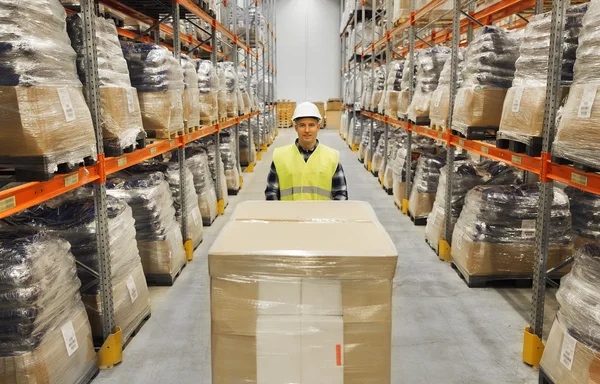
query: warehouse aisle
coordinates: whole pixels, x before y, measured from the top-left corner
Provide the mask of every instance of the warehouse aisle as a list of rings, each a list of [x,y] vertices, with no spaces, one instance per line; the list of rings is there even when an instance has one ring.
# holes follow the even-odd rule
[[[528,323],[531,295],[531,289],[469,289],[448,265],[440,261],[424,240],[424,227],[415,227],[408,218],[395,208],[392,198],[381,189],[376,178],[371,176],[334,131],[321,131],[320,138],[322,142],[339,150],[348,181],[350,199],[368,201],[396,244],[399,254],[397,273],[394,284],[392,383],[429,384],[537,383],[537,372],[521,363],[523,327]],[[204,241],[196,251],[194,261],[188,265],[173,287],[151,287],[152,317],[132,340],[124,352],[124,362],[114,370],[102,372],[94,383],[128,384],[177,383],[211,384],[210,367],[210,306],[207,251],[239,200],[264,200],[263,193],[273,151],[271,147],[257,165],[253,174],[245,174],[243,191],[237,196],[231,198],[224,217],[218,218],[212,227],[205,228]],[[273,146],[280,146],[293,142],[295,132],[290,129],[281,131]],[[546,309],[552,307],[556,301],[548,296]],[[551,320],[553,313],[547,313],[547,320]],[[547,321],[547,331],[552,322]]]

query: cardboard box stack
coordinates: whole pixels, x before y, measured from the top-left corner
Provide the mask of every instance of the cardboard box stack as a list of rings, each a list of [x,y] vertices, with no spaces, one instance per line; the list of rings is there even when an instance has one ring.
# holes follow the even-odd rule
[[[75,261],[68,242],[53,236],[21,235],[14,230],[1,234],[0,247],[0,293],[3,299],[0,305],[0,323],[2,330],[0,337],[0,383],[57,383],[72,384],[90,381],[97,371],[96,359],[89,321],[79,293],[81,283],[77,277]]]
[[[66,32],[65,11],[59,2],[52,0],[22,1],[3,5],[2,22],[3,33],[0,42],[5,48],[0,58],[0,65],[3,69],[0,79],[0,111],[2,118],[0,129],[0,167],[14,168],[18,181],[50,180],[62,165],[83,163],[86,158],[96,158],[95,135],[90,113],[82,92],[82,85],[78,78],[75,64],[76,54],[71,46]]]
[[[325,119],[326,123],[326,128],[333,130],[340,130],[341,124],[340,119],[341,121],[341,109],[342,103],[341,99],[329,99],[327,102]]]
[[[386,160],[382,159],[380,167],[378,171],[378,177],[382,185],[387,192],[391,195],[394,180],[393,176],[396,158],[397,158],[398,152],[405,144],[407,137],[406,131],[401,130],[393,131],[395,133],[388,142],[388,151]]]
[[[196,151],[198,149],[203,149],[207,155],[208,161],[208,167],[210,171],[209,175],[212,177],[213,185],[214,185],[217,198],[217,202],[219,202],[219,197],[223,200],[224,208],[229,204],[228,189],[228,184],[225,169],[225,164],[222,157],[217,159],[215,148],[215,142],[213,136],[207,136],[191,144],[192,151]],[[217,184],[217,161],[219,161],[219,168],[218,170],[220,178],[220,185]],[[237,182],[239,188],[239,176]],[[231,173],[230,178],[231,180]]]
[[[384,112],[386,116],[396,119],[398,116],[398,105],[400,92],[402,89],[402,79],[405,61],[397,61],[395,60],[388,64],[388,75],[386,81],[386,87],[383,105]]]
[[[394,118],[404,118],[407,113],[409,105],[409,99],[410,78],[411,80],[410,71],[410,67],[408,62],[404,62],[402,73],[401,88],[397,98],[397,112],[396,116],[391,116]],[[417,67],[415,64],[413,68],[413,74],[412,79],[413,83],[413,87],[416,87],[416,81]],[[423,50],[416,50],[414,54],[414,59],[415,63],[418,61],[419,54]],[[390,98],[390,104],[393,102]]]
[[[401,130],[388,130],[388,145],[387,158],[384,158],[385,144],[385,132],[380,136],[377,142],[373,156],[371,173],[383,180],[383,175],[385,174],[386,168],[389,168],[391,179],[391,167],[387,167],[391,159],[395,158],[399,143],[406,139],[406,133]]]
[[[184,132],[184,111],[183,106],[184,76],[179,63],[168,49],[152,43],[122,43],[122,50],[129,69],[131,84],[137,89],[142,117],[143,126],[149,137],[160,138],[171,138]]]
[[[433,207],[440,177],[440,170],[445,164],[445,155],[436,155],[424,154],[419,157],[414,176],[414,184],[409,199],[408,210],[411,216],[416,219],[427,218]]]
[[[451,252],[452,260],[462,273],[469,276],[502,277],[532,277],[535,260],[535,231],[539,193],[539,184],[525,184],[520,185],[486,186],[480,185],[470,190],[466,196],[464,206],[453,232]],[[554,197],[551,213],[547,268],[552,268],[572,256],[573,248],[571,230],[571,217],[568,197],[559,188],[554,188]]]
[[[209,269],[211,278],[212,360],[213,383],[249,382],[290,383],[368,383],[390,383],[391,352],[392,279],[396,269],[397,250],[367,203],[351,202],[340,204],[329,202],[291,204],[287,202],[252,202],[244,204],[222,231],[209,252]]]
[[[200,123],[203,125],[214,125],[218,120],[218,101],[219,81],[216,70],[210,60],[196,60],[195,64],[196,64],[198,80],[199,94],[199,101]]]
[[[95,17],[96,35],[96,44],[98,59],[98,70],[100,101],[100,124],[102,128],[105,153],[109,156],[118,156],[122,154],[125,147],[136,147],[138,140],[142,140],[147,136],[143,129],[139,102],[136,89],[131,86],[128,67],[123,55],[116,28],[113,21],[100,17]],[[85,42],[83,34],[83,24],[80,14],[72,14],[67,19],[67,28],[72,46],[77,54],[77,69],[80,80],[85,86],[86,82],[86,61]]]
[[[223,62],[217,64],[217,73],[219,74],[219,78],[221,90],[224,94],[224,98],[226,105],[226,118],[233,118],[237,116],[239,111],[237,97],[238,85],[237,70],[232,62]]]
[[[325,118],[325,103],[321,101],[314,101],[313,104],[318,107],[319,112],[323,118],[324,116]]]
[[[185,131],[187,133],[192,132],[200,128],[200,95],[198,86],[199,82],[195,63],[186,55],[181,54],[181,65],[184,75],[184,84],[185,88],[183,92],[183,116]]]
[[[278,100],[276,109],[277,113],[277,127],[281,129],[284,128],[288,128],[293,125],[292,118],[296,105],[296,103],[289,100]]]
[[[504,99],[508,88],[512,85],[515,69],[515,63],[519,54],[519,46],[522,35],[522,31],[508,31],[494,27],[487,26],[482,28],[478,35],[469,45],[466,51],[463,74],[463,81],[457,93],[454,107],[452,129],[457,131],[470,138],[469,127],[497,129],[500,123]]]
[[[598,47],[600,43],[600,39],[595,31],[599,27],[600,1],[594,0],[589,3],[589,7],[582,21],[583,26],[579,38],[579,44],[576,55],[576,61],[574,67],[574,81],[570,89],[569,96],[564,107],[556,138],[552,148],[553,155],[597,170],[600,159],[600,144],[598,133],[598,129],[600,118],[600,94],[597,90],[600,80],[597,69],[600,64],[598,53]]]
[[[406,194],[406,167],[407,151],[404,145],[401,145],[398,150],[395,158],[392,164],[393,168],[392,176],[393,182],[392,186],[393,192],[393,198],[397,207],[401,208],[403,199],[409,200]],[[411,155],[411,182],[413,181],[418,160],[422,152],[423,153],[435,153],[436,149],[436,144],[434,140],[424,136],[416,135],[418,136],[413,137],[413,149]]]
[[[252,100],[251,102],[250,96],[247,89],[248,85],[247,76],[247,70],[243,65],[239,65],[237,70],[238,80],[238,85],[239,91],[242,95],[243,109],[243,114],[249,114],[254,110]]]
[[[565,193],[569,196],[572,221],[572,229],[574,238],[575,250],[586,244],[600,243],[600,215],[597,213],[600,212],[600,196],[586,192],[574,187],[565,187]]]
[[[505,99],[498,138],[516,141],[529,145],[533,144],[534,137],[540,144],[542,135],[546,97],[546,86],[548,71],[548,61],[552,24],[552,12],[547,12],[542,14],[534,16],[527,25],[524,31],[524,35],[520,48],[520,55],[516,63],[515,77]],[[573,67],[575,62],[579,33],[582,26],[582,19],[589,5],[584,4],[569,8],[566,13],[561,73],[562,98],[568,94],[568,87],[573,79]]]
[[[541,367],[545,373],[554,383],[567,384],[593,383],[600,381],[600,374],[598,370],[600,363],[600,340],[598,336],[600,329],[599,315],[597,305],[600,295],[598,284],[600,280],[600,247],[596,244],[583,246],[577,251],[571,272],[561,279],[561,285],[556,295],[559,305],[559,309],[546,343],[541,361]]]
[[[371,133],[370,124],[370,120],[366,120],[368,121],[363,125],[363,129],[362,136],[357,154],[359,160],[364,161],[366,166],[369,160],[370,156],[370,151],[375,148],[380,138],[384,133],[384,127],[382,123],[377,120],[372,122],[373,124],[373,146],[371,147],[370,143]]]
[[[450,58],[450,49],[443,47],[435,47],[421,50],[416,61],[416,86],[412,101],[408,109],[408,119],[417,123],[428,123],[429,117],[431,97],[438,85],[439,78],[445,62]]]
[[[191,170],[196,193],[198,197],[198,205],[200,209],[202,220],[204,226],[210,226],[218,215],[218,208],[216,191],[208,163],[208,156],[203,148],[195,148],[193,152],[186,153],[186,166]]]
[[[442,70],[437,87],[431,95],[430,108],[429,115],[431,128],[442,130],[448,129],[449,106],[451,74],[451,58],[449,57],[446,61]],[[462,72],[464,61],[464,48],[460,48],[458,52],[457,86],[460,87],[462,80]]]

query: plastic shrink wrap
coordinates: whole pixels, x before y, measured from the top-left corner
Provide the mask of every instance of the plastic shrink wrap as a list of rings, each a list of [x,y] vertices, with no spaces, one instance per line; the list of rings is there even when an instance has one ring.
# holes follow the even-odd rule
[[[250,95],[248,89],[247,70],[244,66],[240,65],[237,69],[238,81],[238,87],[241,94],[243,104],[243,114],[249,114],[254,110],[252,100],[251,102]]]
[[[451,66],[452,61],[450,55],[449,55],[440,74],[438,85],[434,92],[431,95],[429,116],[430,120],[430,124],[432,128],[437,128],[444,130],[448,128],[449,106],[450,100]],[[460,48],[458,51],[457,86],[459,88],[462,82],[462,73],[464,61],[464,48]]]
[[[218,105],[219,79],[215,68],[210,60],[196,60],[199,92],[199,103],[200,123],[203,125],[214,125],[218,120]]]
[[[181,231],[175,217],[175,211],[171,191],[163,173],[157,172],[147,174],[131,175],[121,178],[118,174],[111,176],[107,182],[107,194],[125,200],[132,209],[135,222],[136,238],[145,276],[149,284],[168,282],[174,279],[186,262],[186,258]]]
[[[0,383],[22,383],[75,384],[83,380],[88,382],[97,370],[96,359],[90,326],[79,292],[81,283],[77,277],[75,261],[67,241],[44,234],[32,235],[13,231],[0,234],[0,324],[2,331],[0,335]]]
[[[407,199],[406,192],[406,167],[407,151],[405,141],[402,141],[397,152],[392,164],[393,168],[392,176],[393,186],[392,184],[394,201],[398,208],[402,208],[402,200]],[[413,138],[411,158],[411,182],[413,181],[417,164],[417,161],[421,153],[428,153],[433,154],[436,150],[436,145],[434,140],[424,136],[417,135]]]
[[[367,121],[364,128],[363,127],[363,132],[357,155],[360,161],[367,161],[371,158],[370,151],[373,150],[380,138],[384,134],[384,129],[383,124],[379,121],[376,120],[372,122],[373,124],[373,147],[371,147],[370,142],[370,133],[371,131],[370,126],[371,122]]]
[[[246,220],[231,221],[227,224],[209,251],[209,269],[211,277],[212,369],[214,383],[246,382],[298,383],[303,382],[390,383],[391,346],[392,283],[397,261],[397,251],[381,224],[365,216],[358,220],[347,219],[357,211],[349,204],[348,213],[306,222],[297,207],[290,217],[265,218],[261,209],[261,217],[246,216]]]
[[[218,214],[217,201],[217,197],[216,192],[208,163],[208,156],[203,148],[194,148],[194,151],[188,156],[186,156],[186,166],[191,170],[196,193],[198,197],[198,204],[201,213],[203,225],[210,226],[216,218]]]
[[[531,277],[535,260],[535,227],[538,214],[539,184],[525,184],[524,185],[476,186],[467,193],[462,211],[453,231],[451,253],[452,259],[462,273],[470,276]],[[547,269],[552,268],[573,255],[573,245],[571,231],[571,217],[568,196],[558,188],[554,189],[549,229],[550,227]]]
[[[565,187],[565,193],[569,196],[572,221],[572,227],[574,238],[575,249],[589,243],[600,243],[600,196],[586,192],[574,187]]]
[[[249,136],[249,130],[255,131],[257,123],[257,118],[251,118],[244,124],[240,130],[240,155],[239,153],[240,160],[240,164],[244,166],[255,163],[256,161],[256,147],[254,143],[254,137],[250,143]]]
[[[373,80],[373,90],[371,102],[369,103],[370,109],[368,110],[380,113],[382,112],[379,106],[385,92],[387,76],[387,67],[383,65],[383,66],[376,67]]]
[[[600,379],[597,367],[600,363],[600,341],[598,336],[600,332],[600,316],[597,303],[600,298],[600,291],[598,287],[598,282],[600,278],[600,248],[598,244],[588,244],[577,250],[571,272],[562,278],[559,290],[556,295],[559,305],[559,310],[548,337],[541,361],[541,366],[546,374],[555,383],[568,384],[591,383],[597,383]]]
[[[222,131],[220,134],[220,140],[221,156],[223,161],[227,190],[235,195],[240,188],[240,176],[238,163],[236,155],[235,143],[230,131]]]
[[[224,92],[226,107],[227,118],[235,118],[238,114],[238,108],[237,99],[238,85],[237,70],[232,62],[223,62],[217,64],[221,91]]]
[[[264,18],[255,5],[255,3],[251,3],[246,12],[238,11],[235,21],[232,13],[229,20],[230,28],[238,37],[242,41],[252,48],[257,48],[257,41],[262,44],[262,36],[264,31],[262,27],[264,23]]]
[[[519,55],[519,47],[523,31],[508,31],[494,27],[487,26],[482,29],[468,47],[465,54],[464,67],[462,74],[463,82],[457,93],[453,113],[452,129],[456,130],[466,136],[469,136],[469,127],[488,127],[494,129],[499,126],[502,114],[503,103],[507,90],[512,84],[515,71],[515,63]]]
[[[136,242],[136,235],[132,211],[125,201],[108,196],[108,250],[110,255],[112,292],[114,306],[115,322],[122,328],[123,342],[127,341],[133,331],[150,312],[149,295]],[[95,210],[93,194],[91,189],[86,188],[74,191],[18,213],[10,217],[10,223],[22,230],[29,230],[33,232],[46,232],[70,242],[71,250],[77,261],[95,271],[99,271],[99,257],[97,253]],[[94,340],[101,344],[103,338],[101,298],[97,279],[81,266],[77,266],[77,274],[82,284],[80,292],[88,314]]]
[[[600,94],[597,90],[600,80],[600,58],[597,53],[600,46],[600,1],[594,0],[589,3],[588,10],[583,18],[574,68],[574,80],[570,89],[568,98],[565,104],[555,141],[552,147],[553,155],[566,160],[598,170],[600,161]]]
[[[180,170],[178,162],[166,162],[154,158],[128,168],[128,172],[133,173],[147,173],[162,172],[165,176],[165,178],[169,185],[172,196],[176,219],[181,227],[182,221],[182,206],[180,196]],[[186,164],[185,170],[186,174],[186,184],[187,224],[188,235],[192,240],[194,250],[203,240],[203,229],[202,216],[199,206],[199,199],[195,188],[193,175]],[[174,156],[171,161],[176,161],[178,157]]]
[[[370,49],[371,45],[382,37],[384,33],[383,29],[377,25],[374,28],[373,25],[372,20],[367,20],[366,23],[362,21],[357,22],[355,27],[356,28],[352,29],[351,35],[352,47],[356,47],[356,54],[360,55],[368,49]]]
[[[341,136],[344,141],[346,139],[348,135],[349,115],[349,111],[345,110],[344,110],[341,115],[340,120],[340,128],[339,132]]]
[[[66,31],[65,10],[57,0],[26,0],[17,2],[2,0],[0,4],[0,43],[3,47],[0,56],[0,119],[2,123],[0,129],[0,166],[16,169],[17,178],[24,181],[50,179],[62,163],[71,165],[83,163],[85,158],[96,158],[95,135],[90,113],[82,92],[82,85],[78,78],[75,63],[76,54],[72,48]]]
[[[352,149],[357,151],[361,143],[364,131],[368,131],[368,124],[370,124],[369,120],[364,116],[356,113],[356,117],[352,119],[351,124],[349,127],[348,143]]]
[[[213,136],[208,136],[196,141],[192,147],[195,149],[199,148],[204,149],[208,159],[208,166],[215,190],[217,198],[217,202],[219,202],[219,195],[223,199],[224,207],[228,205],[229,201],[224,163],[222,158],[218,159],[216,158],[215,143]],[[220,185],[217,184],[217,161],[219,161]]]
[[[373,79],[372,68],[371,64],[367,63],[364,67],[361,75],[362,77],[363,90],[362,90],[360,102],[361,108],[369,111],[373,93]]]
[[[443,47],[425,49],[420,52],[416,61],[416,86],[412,101],[408,109],[408,117],[411,121],[418,122],[422,120],[425,121],[429,119],[430,104],[432,93],[437,89],[439,78],[445,63],[450,57],[450,49]]]
[[[393,0],[393,15],[392,19],[394,23],[400,23],[405,21],[410,18],[411,8],[411,0]]]
[[[402,72],[402,76],[400,86],[401,88],[397,98],[397,116],[393,117],[403,118],[407,113],[409,105],[409,93],[411,78],[411,68],[409,60],[405,60]],[[416,50],[414,53],[414,64],[412,67],[413,75],[412,77],[413,87],[416,87],[416,78],[417,70],[418,66],[416,64],[418,61],[419,55],[422,50]]]
[[[478,185],[484,184],[487,185],[520,184],[523,182],[523,172],[508,166],[503,163],[486,159],[480,163],[476,163],[471,160],[465,160],[455,161],[453,174],[452,185],[450,234],[451,236],[456,222],[462,210],[465,197],[468,191]],[[428,217],[425,233],[427,242],[436,250],[438,249],[439,241],[443,234],[444,229],[446,189],[447,187],[446,179],[447,171],[447,165],[441,169],[441,173],[434,203],[432,210]],[[451,243],[452,237],[446,240]]]
[[[100,105],[100,123],[102,127],[105,154],[109,156],[121,156],[124,148],[136,146],[136,141],[145,138],[146,134],[143,128],[139,102],[136,89],[131,86],[128,67],[123,55],[116,28],[113,21],[96,16],[95,20],[96,34],[96,47],[98,59],[98,70]],[[80,14],[72,14],[67,19],[67,31],[73,48],[77,55],[77,71],[81,82],[86,85],[86,55],[85,40],[83,34],[83,22]]]
[[[199,128],[200,124],[200,106],[199,79],[194,61],[186,55],[181,55],[181,65],[184,75],[184,84],[185,88],[183,92],[183,116],[186,132],[190,132],[195,128]]]
[[[386,116],[394,118],[397,118],[399,96],[402,89],[401,87],[402,75],[405,63],[404,61],[393,61],[388,65],[387,76],[385,87],[385,92],[383,106],[384,111]]]
[[[414,180],[409,199],[408,208],[410,215],[416,219],[421,218],[426,218],[432,210],[435,197],[438,187],[441,169],[445,164],[445,154],[437,154],[439,155],[425,153],[420,155],[418,159],[416,169],[414,175]]]
[[[184,122],[183,93],[185,88],[183,71],[179,63],[168,49],[152,43],[127,43],[123,42],[121,47],[128,66],[131,84],[137,89],[144,129],[149,137],[162,138],[170,138],[184,131]]]
[[[371,171],[374,175],[378,176],[380,173],[385,172],[384,163],[385,141],[386,140],[385,129],[382,128],[382,131],[374,147],[376,149],[373,153],[372,166]],[[388,141],[388,159],[395,141],[399,137],[401,130],[389,130],[387,135]]]
[[[392,194],[394,165],[399,149],[404,145],[407,135],[405,131],[401,130],[392,130],[388,142],[388,146],[387,159],[383,159],[383,152],[381,155],[382,158],[378,172],[378,177],[384,189],[390,194]],[[383,147],[385,147],[385,142],[383,142]]]
[[[552,11],[538,15],[535,15],[526,26],[520,49],[520,55],[516,63],[516,71],[512,86],[508,91],[504,103],[498,138],[517,141],[531,146],[534,137],[539,137],[541,143],[546,97],[546,86],[548,71],[548,58],[550,49],[551,25]],[[568,9],[566,13],[564,36],[562,45],[561,90],[559,97],[564,97],[568,92],[568,87],[572,81],[579,33],[582,25],[582,19],[589,5],[583,4]]]

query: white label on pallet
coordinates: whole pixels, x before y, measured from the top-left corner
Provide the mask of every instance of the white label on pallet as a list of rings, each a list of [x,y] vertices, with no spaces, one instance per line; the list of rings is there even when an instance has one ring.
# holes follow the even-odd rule
[[[521,157],[516,155],[512,155],[512,162],[516,164],[521,164],[522,160],[522,158]]]
[[[531,238],[535,236],[536,221],[535,219],[533,220],[524,220],[523,219],[521,228],[522,232],[522,238]]]
[[[0,201],[0,212],[6,211],[6,210],[14,208],[16,205],[16,200],[15,196],[11,196],[5,199],[1,200]]]
[[[134,97],[132,88],[128,88],[127,91],[127,101],[128,111],[129,113],[133,113],[135,109]]]
[[[67,187],[68,187],[78,182],[79,180],[78,174],[75,174],[65,177],[64,182],[64,186]]]
[[[119,159],[118,160],[118,165],[119,167],[123,166],[127,164],[127,158],[121,158]]]
[[[439,107],[441,100],[442,97],[444,92],[443,91],[439,91],[436,98],[434,103],[434,107]]]
[[[198,226],[200,219],[200,215],[201,215],[198,207],[197,207],[192,210],[192,216],[194,223],[194,225]]]
[[[513,98],[512,108],[512,112],[514,113],[518,113],[520,109],[521,100],[523,95],[524,89],[524,87],[517,87],[515,90]]]
[[[62,106],[66,121],[69,122],[75,120],[76,117],[74,108],[70,98],[70,96],[67,88],[58,88],[58,93],[60,101]]]
[[[593,104],[594,103],[597,91],[597,84],[585,84],[579,107],[578,114],[578,118],[590,118]]]
[[[69,321],[61,327],[61,331],[64,339],[68,355],[71,356],[78,348],[78,344],[75,331],[73,325],[72,321]]]
[[[134,303],[138,297],[138,293],[137,289],[133,276],[130,275],[126,282],[130,297],[132,303]]]
[[[587,186],[587,182],[588,180],[586,176],[580,175],[576,173],[572,172],[571,175],[571,180],[576,183],[585,186]]]
[[[156,154],[157,150],[156,147],[152,147],[151,149],[150,147],[150,154],[152,155]]]
[[[575,351],[577,343],[577,340],[570,336],[565,329],[562,345],[560,357],[560,362],[570,371],[571,371],[573,363]]]

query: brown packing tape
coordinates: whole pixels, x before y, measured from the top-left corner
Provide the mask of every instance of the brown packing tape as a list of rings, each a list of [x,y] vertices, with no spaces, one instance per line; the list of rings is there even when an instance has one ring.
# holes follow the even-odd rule
[[[2,120],[0,127],[0,156],[35,156],[60,152],[71,152],[74,146],[89,145],[95,147],[95,135],[90,113],[84,98],[81,87],[15,87],[1,86],[0,91],[0,113]],[[57,91],[62,88],[66,89],[71,103],[74,120],[67,121],[65,112]]]

